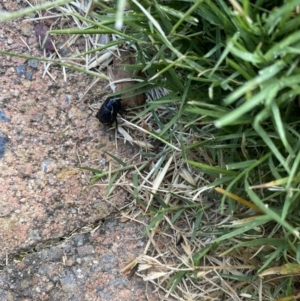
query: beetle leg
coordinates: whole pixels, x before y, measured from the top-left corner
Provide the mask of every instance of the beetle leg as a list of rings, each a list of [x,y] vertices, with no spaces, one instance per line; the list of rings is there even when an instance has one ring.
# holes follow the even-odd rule
[[[122,106],[121,110],[118,111],[120,112],[118,112],[122,118],[126,118],[124,116],[124,113],[126,113],[126,108],[125,110]]]

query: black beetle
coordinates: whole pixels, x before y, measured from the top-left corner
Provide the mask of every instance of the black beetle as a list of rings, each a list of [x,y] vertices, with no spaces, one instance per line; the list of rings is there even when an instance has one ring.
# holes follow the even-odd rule
[[[123,110],[121,102],[121,98],[120,95],[115,95],[117,96],[112,96],[107,98],[100,108],[96,115],[96,118],[103,124],[108,125],[112,125],[115,121],[117,127],[117,113],[121,114]]]

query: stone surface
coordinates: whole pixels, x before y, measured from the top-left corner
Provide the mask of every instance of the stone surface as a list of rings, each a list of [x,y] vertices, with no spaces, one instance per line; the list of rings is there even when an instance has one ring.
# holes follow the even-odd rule
[[[99,124],[88,103],[99,102],[99,96],[106,93],[104,89],[107,83],[99,83],[82,98],[95,79],[77,72],[67,70],[65,80],[61,67],[51,65],[45,73],[44,63],[38,63],[21,58],[0,55],[0,204],[0,300],[146,300],[146,287],[142,280],[134,276],[130,281],[119,272],[130,260],[142,253],[145,245],[141,226],[131,222],[123,223],[119,222],[118,215],[119,210],[132,202],[131,197],[121,187],[116,187],[113,194],[108,200],[104,199],[107,185],[106,178],[97,185],[90,187],[91,173],[77,168],[81,166],[108,170],[110,165],[115,166],[106,151],[128,162],[140,151],[135,147],[125,144],[121,141],[116,142],[114,131],[109,131]],[[19,19],[5,23],[0,23],[0,50],[40,57],[44,55],[35,36],[33,23]],[[7,0],[2,5],[2,9],[9,11],[21,9],[27,2]],[[85,42],[79,39],[76,45],[69,48],[68,53],[84,50]]]
[[[148,299],[145,294],[145,285],[143,281],[135,276],[129,279],[120,273],[121,267],[140,253],[140,248],[136,245],[136,241],[141,241],[143,245],[147,242],[142,236],[143,227],[135,225],[133,228],[131,223],[121,223],[117,220],[108,218],[101,223],[101,228],[85,233],[79,233],[63,239],[55,245],[43,249],[39,251],[33,251],[25,255],[22,261],[6,265],[0,272],[0,294],[1,300],[42,300],[76,300],[80,301],[89,300],[110,300],[115,301],[120,300],[157,300],[156,296],[152,295],[150,290]],[[117,234],[117,238],[112,242],[111,238]],[[132,241],[131,236],[137,239]]]

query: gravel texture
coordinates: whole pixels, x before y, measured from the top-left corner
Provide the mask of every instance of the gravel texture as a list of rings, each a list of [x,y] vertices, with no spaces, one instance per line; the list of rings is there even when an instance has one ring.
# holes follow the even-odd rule
[[[110,300],[115,301],[120,300],[157,300],[150,290],[148,299],[145,294],[145,283],[135,276],[130,279],[120,273],[120,269],[134,257],[145,243],[145,239],[141,236],[142,228],[137,226],[133,227],[130,223],[120,223],[117,219],[110,218],[100,223],[100,227],[93,232],[77,233],[67,238],[63,238],[55,244],[51,241],[49,247],[43,247],[41,251],[32,250],[24,255],[24,259],[7,265],[0,273],[0,300],[51,300],[55,301],[68,300]]]
[[[103,101],[98,95],[104,95],[105,82],[96,85],[82,101],[82,96],[95,79],[85,75],[67,70],[67,81],[64,81],[62,69],[51,65],[48,75],[42,62],[7,56],[0,56],[0,254],[0,300],[127,300],[146,300],[146,284],[135,276],[130,280],[120,273],[121,268],[136,256],[142,253],[145,243],[142,233],[143,228],[132,222],[121,223],[116,212],[132,201],[123,188],[117,188],[110,200],[104,200],[106,185],[88,187],[91,174],[76,167],[87,166],[108,170],[111,159],[105,154],[105,150],[127,161],[140,151],[136,147],[119,142],[116,148],[114,131],[108,131],[97,121],[87,102]],[[43,53],[36,38],[33,24],[21,19],[0,24],[0,49],[16,53],[40,57]],[[26,2],[7,0],[0,4],[0,9],[10,11],[20,9]],[[71,53],[84,47],[84,41],[79,39],[67,52]],[[150,294],[149,300],[157,300],[154,295]]]

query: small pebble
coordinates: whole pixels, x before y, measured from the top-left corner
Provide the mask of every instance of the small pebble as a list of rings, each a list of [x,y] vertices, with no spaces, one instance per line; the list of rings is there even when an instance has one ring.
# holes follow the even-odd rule
[[[0,121],[9,122],[11,121],[10,118],[7,117],[5,113],[5,111],[1,110],[0,111]]]
[[[65,102],[66,104],[70,104],[71,100],[71,96],[69,95],[68,94],[65,98]]]
[[[13,41],[10,37],[7,41],[7,44],[10,45],[14,42]]]
[[[6,143],[8,140],[8,138],[4,136],[0,136],[0,158],[3,158],[5,151],[5,147]]]
[[[28,232],[28,236],[33,239],[36,240],[38,240],[42,238],[40,237],[38,231],[34,230],[32,230]]]
[[[42,164],[42,170],[46,173],[47,173],[49,165],[52,163],[52,160],[46,159],[48,160],[45,160]]]
[[[102,262],[105,264],[106,264],[116,261],[116,257],[113,255],[108,254],[108,255],[103,256],[102,258]]]
[[[38,66],[38,61],[33,59],[29,59],[31,60],[28,60],[28,65],[33,68],[36,69]]]
[[[48,292],[52,290],[54,286],[55,285],[51,282],[49,282],[46,287],[46,291]]]
[[[96,291],[99,292],[104,290],[104,286],[102,285],[101,285],[97,287]]]
[[[43,115],[39,114],[35,114],[32,116],[32,120],[38,122],[39,122],[43,119]]]
[[[24,64],[22,64],[17,67],[16,68],[17,75],[20,77],[24,75],[25,75],[26,69]]]
[[[82,259],[80,258],[76,258],[76,262],[79,264],[83,263],[82,262]]]
[[[110,280],[108,284],[108,286],[122,286],[120,287],[124,286],[125,282],[125,279],[123,278],[117,278]]]
[[[79,234],[74,237],[74,242],[77,247],[83,246],[84,245],[88,243],[89,241],[89,235],[86,233],[81,233],[83,234]]]
[[[22,25],[21,27],[21,31],[23,35],[28,37],[31,36],[33,30],[32,26],[31,26],[27,24],[26,25]]]
[[[54,282],[58,282],[60,280],[59,276],[55,275],[56,276],[53,276],[51,280]]]
[[[67,49],[63,47],[64,48],[61,48],[59,52],[62,57],[63,57],[67,56],[68,52],[68,50]]]
[[[60,282],[62,290],[70,293],[74,291],[77,285],[75,276],[74,275],[74,274],[67,270],[66,270],[62,276],[60,280]]]
[[[27,72],[25,78],[28,80],[32,81],[33,75],[33,70],[32,72],[31,70]]]

